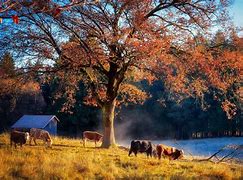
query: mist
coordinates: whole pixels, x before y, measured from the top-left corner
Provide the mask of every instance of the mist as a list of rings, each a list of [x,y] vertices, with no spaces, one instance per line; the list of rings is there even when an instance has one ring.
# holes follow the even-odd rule
[[[136,139],[158,139],[158,137],[156,134],[155,128],[154,126],[156,125],[154,121],[148,112],[145,111],[141,108],[135,108],[129,107],[121,110],[121,111],[118,115],[115,120],[115,131],[116,139],[119,144],[125,145],[129,144],[131,140]]]

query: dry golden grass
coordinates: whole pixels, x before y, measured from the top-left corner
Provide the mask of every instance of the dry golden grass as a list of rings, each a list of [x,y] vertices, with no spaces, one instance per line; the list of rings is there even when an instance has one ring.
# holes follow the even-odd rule
[[[243,179],[243,165],[225,164],[216,164],[209,162],[194,162],[187,159],[176,161],[170,161],[167,159],[158,160],[153,158],[148,159],[144,154],[139,154],[138,157],[128,157],[127,151],[116,148],[108,149],[94,148],[92,143],[88,143],[89,147],[84,148],[80,142],[80,140],[63,138],[59,137],[53,139],[53,144],[52,148],[48,148],[42,145],[41,141],[36,142],[40,145],[34,146],[25,145],[21,148],[10,147],[9,142],[9,135],[6,133],[0,135],[0,179]]]

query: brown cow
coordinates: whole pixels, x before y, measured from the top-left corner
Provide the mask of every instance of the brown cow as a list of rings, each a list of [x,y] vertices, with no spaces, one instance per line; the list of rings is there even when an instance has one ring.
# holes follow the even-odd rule
[[[103,136],[103,135],[97,132],[91,131],[84,131],[83,134],[83,144],[84,148],[86,144],[86,140],[94,141],[95,143],[95,148],[96,146],[96,142],[98,142],[102,140]]]
[[[14,143],[15,147],[16,148],[17,148],[17,144],[20,144],[21,148],[22,146],[22,145],[26,143],[29,138],[29,133],[27,132],[22,132],[14,130],[10,133],[10,144],[12,148],[12,143]]]
[[[35,128],[31,128],[30,131],[30,139],[29,143],[31,146],[31,142],[33,138],[35,145],[37,145],[36,140],[36,139],[40,139],[43,140],[43,141],[46,145],[50,147],[52,144],[52,140],[48,131],[40,129]]]
[[[166,145],[159,144],[159,146],[158,144],[156,148],[157,150],[157,154],[159,159],[161,159],[162,154],[164,156],[170,157],[168,158],[174,160],[182,158],[184,153],[183,150],[176,149],[175,147],[166,146]]]

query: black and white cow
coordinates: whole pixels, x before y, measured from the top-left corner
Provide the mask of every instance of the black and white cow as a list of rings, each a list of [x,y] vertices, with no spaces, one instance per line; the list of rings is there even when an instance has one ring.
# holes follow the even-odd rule
[[[129,151],[129,155],[128,153],[129,157],[133,152],[137,157],[137,153],[146,153],[147,157],[152,157],[152,155],[155,156],[157,155],[156,151],[155,147],[156,148],[151,142],[152,141],[142,140],[132,140],[131,143],[130,149]]]
[[[21,148],[22,146],[22,145],[26,143],[29,139],[29,133],[27,132],[22,132],[14,130],[12,132],[11,130],[10,137],[10,144],[12,147],[13,142],[16,149],[17,148],[17,144],[20,144]]]

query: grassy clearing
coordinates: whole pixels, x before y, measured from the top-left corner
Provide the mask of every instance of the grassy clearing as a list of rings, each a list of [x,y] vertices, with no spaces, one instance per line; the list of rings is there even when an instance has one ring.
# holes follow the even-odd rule
[[[108,149],[94,148],[93,142],[88,144],[89,147],[84,148],[80,142],[80,140],[63,138],[59,137],[53,139],[53,148],[47,148],[43,146],[41,141],[38,141],[39,146],[32,146],[26,145],[22,148],[18,147],[17,149],[9,146],[9,135],[5,133],[0,135],[0,179],[117,179],[121,178],[126,179],[243,179],[243,166],[223,163],[219,164],[215,164],[210,162],[194,162],[187,159],[176,161],[170,161],[166,159],[159,160],[155,159],[147,159],[144,154],[139,154],[138,157],[128,157],[128,153],[124,150],[116,148]]]

